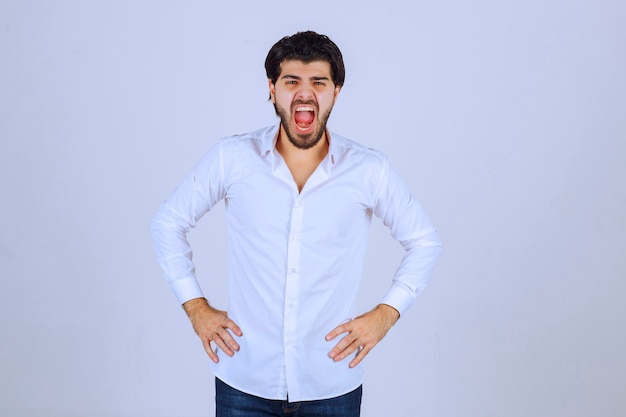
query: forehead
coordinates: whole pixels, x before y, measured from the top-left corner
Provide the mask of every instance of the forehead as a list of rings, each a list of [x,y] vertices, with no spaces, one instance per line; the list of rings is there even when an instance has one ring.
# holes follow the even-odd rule
[[[290,75],[298,76],[303,78],[308,77],[326,77],[332,80],[330,64],[326,61],[318,60],[305,63],[305,62],[298,60],[286,60],[281,63],[280,67],[281,71],[279,77]]]

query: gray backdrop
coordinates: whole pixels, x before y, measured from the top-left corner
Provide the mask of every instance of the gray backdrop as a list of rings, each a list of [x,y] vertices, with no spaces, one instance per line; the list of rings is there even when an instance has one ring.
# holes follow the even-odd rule
[[[440,230],[445,248],[429,288],[364,363],[366,374],[363,416],[501,417],[622,416],[626,410],[626,338],[624,332],[626,277],[626,5],[622,0],[526,1],[336,1],[298,2],[3,0],[0,4],[0,336],[0,415],[20,417],[208,416],[213,414],[213,381],[204,352],[157,266],[149,235],[149,222],[156,208],[218,137],[248,131],[277,122],[268,96],[262,61],[271,45],[282,36],[310,28],[329,35],[344,50],[347,80],[329,124],[334,131],[384,151],[414,190]],[[202,285],[214,305],[225,307],[225,217],[222,206],[210,213],[191,235]],[[384,293],[402,252],[376,218],[360,298],[361,310],[370,309]]]

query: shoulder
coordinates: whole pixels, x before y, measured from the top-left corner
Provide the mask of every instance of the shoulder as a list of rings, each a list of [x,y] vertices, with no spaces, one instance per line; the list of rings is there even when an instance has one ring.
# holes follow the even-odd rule
[[[383,167],[388,164],[388,158],[386,154],[376,149],[367,147],[367,146],[338,134],[331,132],[331,137],[333,152],[337,158],[350,160],[354,162],[364,163],[364,162],[378,166]]]
[[[220,138],[204,153],[198,164],[199,168],[206,165],[218,165],[223,169],[241,165],[241,162],[250,162],[258,159],[262,155],[272,146],[273,136],[273,132],[276,131],[276,127],[267,127],[253,132],[232,135]]]
[[[217,142],[212,145],[198,164],[200,168],[205,167],[211,167],[219,169],[220,174],[225,180],[240,172],[253,169],[266,160],[266,156],[273,145],[274,136],[277,129],[276,127],[267,127],[252,132],[232,135],[220,138]]]
[[[241,134],[236,134],[220,138],[216,144],[223,152],[234,151],[243,151],[247,149],[259,152],[259,154],[272,146],[274,136],[277,130],[277,126],[269,126],[255,131]]]

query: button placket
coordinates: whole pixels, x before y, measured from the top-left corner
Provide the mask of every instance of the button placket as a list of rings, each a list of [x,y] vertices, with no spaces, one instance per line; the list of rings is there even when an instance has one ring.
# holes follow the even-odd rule
[[[302,201],[298,198],[292,206],[287,253],[287,265],[285,291],[284,320],[284,345],[287,385],[290,389],[294,389],[297,383],[297,365],[296,352],[299,341],[297,337],[297,309],[300,275],[301,231],[304,208]]]

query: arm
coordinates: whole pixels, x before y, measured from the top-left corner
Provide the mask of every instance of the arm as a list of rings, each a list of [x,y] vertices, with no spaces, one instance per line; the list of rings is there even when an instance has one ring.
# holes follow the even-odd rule
[[[378,306],[371,311],[337,327],[326,336],[326,340],[332,340],[341,334],[347,333],[328,354],[334,361],[341,361],[358,350],[356,357],[350,362],[349,367],[356,367],[376,344],[381,341],[398,319],[412,304],[417,296],[426,286],[432,270],[440,254],[441,244],[438,234],[414,196],[410,192],[404,183],[385,161],[380,183],[373,207],[374,214],[382,219],[383,223],[390,229],[392,236],[402,244],[405,253],[393,279],[392,285]]]
[[[158,260],[173,291],[187,314],[195,331],[199,336],[208,355],[214,362],[218,362],[218,357],[211,347],[211,341],[231,357],[240,347],[233,339],[227,329],[231,330],[236,336],[241,336],[241,331],[237,325],[227,317],[226,312],[215,309],[209,305],[204,297],[195,275],[195,269],[192,259],[192,251],[187,238],[187,234],[205,213],[209,211],[217,202],[225,197],[225,189],[222,172],[221,152],[218,144],[205,155],[186,179],[159,208],[151,224],[153,241]]]
[[[195,267],[192,260],[192,250],[187,239],[187,234],[208,211],[219,201],[224,198],[226,193],[223,178],[220,146],[218,144],[210,149],[173,193],[160,205],[151,223],[152,238],[158,261],[172,290],[181,304],[189,300],[204,297],[195,276]]]

